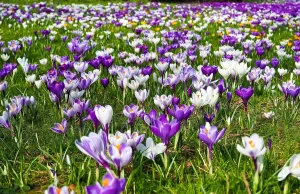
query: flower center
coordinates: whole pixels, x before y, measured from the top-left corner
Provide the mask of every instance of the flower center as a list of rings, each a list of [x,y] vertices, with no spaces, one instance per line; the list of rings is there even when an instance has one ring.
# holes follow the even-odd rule
[[[107,187],[109,184],[109,180],[108,179],[104,179],[102,182],[103,187]]]
[[[64,127],[60,124],[58,124],[58,126],[59,130],[64,131]]]
[[[255,145],[251,139],[249,142],[249,145],[252,147],[250,148],[255,148]]]

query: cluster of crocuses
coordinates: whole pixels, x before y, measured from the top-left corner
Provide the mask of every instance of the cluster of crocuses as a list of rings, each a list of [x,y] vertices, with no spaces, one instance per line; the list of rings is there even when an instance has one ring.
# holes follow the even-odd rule
[[[16,118],[19,113],[21,112],[25,105],[26,106],[32,106],[36,104],[35,98],[32,95],[31,97],[27,96],[24,97],[20,96],[16,96],[10,99],[10,103],[7,101],[5,102],[6,110],[2,112],[2,116],[0,118],[0,126],[2,126],[10,130],[12,130],[11,124],[10,123],[10,119],[13,118],[11,117]],[[13,135],[13,130],[12,133]]]

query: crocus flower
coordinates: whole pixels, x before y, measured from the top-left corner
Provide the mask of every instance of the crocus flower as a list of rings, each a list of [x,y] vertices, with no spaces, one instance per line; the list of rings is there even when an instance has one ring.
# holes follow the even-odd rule
[[[258,170],[257,163],[257,161],[256,161],[258,157],[264,155],[267,149],[266,148],[264,145],[264,139],[257,134],[255,133],[248,137],[246,136],[242,138],[243,147],[239,145],[237,145],[237,150],[242,154],[248,156],[252,158],[254,164],[255,170],[256,171]]]
[[[110,161],[105,154],[107,150],[107,134],[103,131],[101,130],[97,133],[91,132],[90,131],[89,136],[85,136],[81,137],[81,141],[80,143],[77,139],[75,142],[76,146],[80,151],[96,160],[97,163],[102,166],[109,172],[110,172],[110,170],[107,161]]]
[[[215,116],[214,113],[210,114],[204,113],[203,115],[206,122],[211,123]]]
[[[154,121],[154,122],[150,127],[150,128],[154,135],[155,135],[161,139],[166,146],[168,146],[171,137],[172,137],[179,131],[180,127],[180,122],[176,119],[175,119],[170,122],[167,119],[165,114],[162,114],[159,118]]]
[[[248,101],[253,94],[254,92],[252,88],[250,87],[247,88],[241,87],[240,88],[235,90],[235,94],[239,96],[243,101],[245,111],[247,112],[247,107]]]
[[[226,129],[222,129],[219,133],[216,126],[212,126],[208,123],[210,122],[206,122],[206,125],[200,127],[200,131],[198,135],[199,139],[206,144],[209,150],[209,157],[211,161],[212,159],[212,151],[213,145],[219,141],[223,136],[225,133]]]
[[[7,111],[3,111],[2,116],[0,118],[0,126],[2,126],[10,130],[11,129],[9,119],[9,113]]]
[[[174,109],[173,110],[169,108],[168,109],[168,114],[169,114],[175,118],[180,122],[184,120],[187,120],[193,112],[194,110],[194,106],[188,106],[183,104],[178,106],[176,105],[174,105]]]
[[[133,132],[132,134],[130,130],[129,129],[126,133],[125,131],[125,134],[127,138],[127,142],[126,142],[128,146],[131,146],[133,148],[137,147],[140,143],[144,140],[145,134],[143,134],[139,135],[138,132]]]
[[[89,194],[120,194],[125,188],[126,182],[125,178],[119,179],[118,179],[111,174],[109,173],[108,173],[104,175],[102,179],[102,187],[97,181],[96,184],[92,185],[86,187],[86,193]]]
[[[46,189],[44,193],[47,194],[75,194],[74,190],[73,190],[69,192],[69,188],[66,186],[61,187],[61,188],[54,186],[49,186],[47,190]]]
[[[123,113],[128,119],[128,124],[132,125],[137,117],[139,116],[142,111],[143,110],[139,110],[139,107],[136,105],[132,104],[128,106],[128,105],[125,106],[123,112]]]
[[[150,92],[151,91],[147,91],[146,89],[141,90],[135,91],[135,96],[137,99],[137,100],[141,102],[144,107],[144,103],[148,96],[149,96]]]
[[[156,144],[155,146],[153,139],[149,137],[146,141],[146,145],[140,144],[137,146],[137,150],[144,156],[148,158],[149,159],[154,160],[155,156],[160,154],[166,151],[167,146],[162,143]]]
[[[118,169],[118,173],[120,173],[122,168],[123,167],[129,163],[132,159],[132,149],[131,147],[126,144],[128,143],[121,143],[123,144],[113,145],[109,145],[108,149],[108,153],[110,157],[112,160],[112,162],[117,169]],[[120,174],[119,175],[120,177]]]
[[[63,119],[61,124],[59,123],[55,123],[55,126],[51,128],[52,131],[59,134],[65,134],[67,130],[67,120],[65,119]]]
[[[3,92],[6,90],[7,86],[8,85],[6,81],[0,81],[0,91]]]
[[[106,88],[107,87],[109,83],[109,79],[107,78],[103,78],[100,80],[103,87]]]
[[[300,87],[296,86],[292,86],[288,88],[287,87],[287,92],[291,97],[292,95],[293,100],[296,101],[297,96],[298,96],[300,91]]]
[[[110,123],[112,119],[113,114],[113,110],[111,106],[109,105],[104,106],[98,105],[96,106],[95,106],[94,110],[97,118],[100,122],[107,135],[109,134],[108,132]]]
[[[88,120],[92,121],[94,129],[96,130],[101,123],[100,122],[96,116],[95,110],[95,106],[93,109],[88,109],[87,112],[88,110],[88,115],[87,117],[83,119],[83,121],[87,121]]]
[[[284,166],[280,172],[279,171],[278,177],[278,181],[282,181],[290,174],[294,177],[295,177],[300,180],[300,154],[294,154],[291,159],[290,161],[290,165],[288,166]]]

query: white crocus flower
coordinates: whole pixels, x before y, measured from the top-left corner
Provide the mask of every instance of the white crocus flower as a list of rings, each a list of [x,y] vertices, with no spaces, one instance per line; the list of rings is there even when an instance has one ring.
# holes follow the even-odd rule
[[[154,160],[156,155],[158,155],[166,151],[166,146],[162,143],[158,143],[160,144],[155,145],[153,139],[151,138],[147,138],[146,143],[146,145],[140,144],[136,147],[139,152],[143,154],[142,155],[148,158],[149,159]]]
[[[263,113],[265,118],[270,119],[276,114],[272,111],[271,111],[267,113]]]
[[[241,78],[245,75],[250,71],[250,67],[249,66],[248,68],[246,63],[240,63],[240,64],[234,67],[236,73],[238,74],[239,78]]]
[[[40,80],[38,80],[34,82],[35,84],[38,89],[41,87],[42,81]]]
[[[287,69],[284,69],[278,68],[278,72],[280,76],[284,76],[287,72]]]
[[[94,110],[95,110],[95,114],[97,118],[100,122],[102,124],[103,130],[104,128],[106,132],[108,132],[108,128],[110,123],[112,119],[113,114],[113,110],[111,106],[109,105],[103,106],[100,105],[96,106]]]
[[[7,61],[10,57],[10,56],[6,54],[2,54],[1,57],[3,61]]]
[[[134,80],[130,80],[132,81],[127,83],[127,87],[128,87],[133,90],[137,90],[139,86],[139,82],[138,82]]]
[[[40,60],[39,61],[41,65],[46,65],[47,63],[47,59],[45,58]]]
[[[29,75],[25,78],[27,82],[28,81],[30,83],[34,83],[36,79],[36,75],[34,74],[30,75]]]
[[[145,90],[147,89],[142,89],[144,90],[135,91],[135,96],[139,102],[140,100],[141,104],[142,102],[143,104],[149,95],[150,93],[150,91]]]
[[[248,137],[246,136],[242,138],[243,146],[237,145],[237,150],[242,154],[250,157],[253,159],[255,159],[260,156],[264,155],[267,149],[266,148],[264,145],[264,139],[257,134],[255,133]]]
[[[201,107],[207,104],[208,104],[209,100],[209,97],[207,95],[203,95],[202,92],[198,91],[195,94],[193,91],[192,96],[190,99],[190,102],[195,106],[197,107]]]
[[[290,165],[288,166],[284,166],[280,172],[279,171],[278,177],[278,181],[282,181],[283,180],[290,174],[294,177],[295,177],[300,180],[300,154],[294,154],[291,159],[290,161]]]

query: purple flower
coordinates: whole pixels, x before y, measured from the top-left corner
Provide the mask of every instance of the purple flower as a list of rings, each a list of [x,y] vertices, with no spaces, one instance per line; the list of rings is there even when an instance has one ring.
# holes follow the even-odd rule
[[[248,101],[253,94],[254,92],[254,90],[250,87],[247,88],[241,87],[240,88],[235,90],[235,94],[240,97],[243,101],[245,111],[247,112],[247,107]]]
[[[132,159],[132,149],[131,147],[126,144],[128,143],[121,143],[123,144],[115,145],[109,145],[108,150],[109,155],[112,160],[112,162],[117,169],[120,174],[122,168],[123,167],[129,163]]]
[[[63,109],[63,112],[65,116],[67,116],[71,121],[74,116],[75,116],[76,112],[73,107],[68,109]]]
[[[107,87],[109,83],[109,79],[107,78],[103,78],[99,81],[101,81],[101,83],[105,89]]]
[[[211,66],[205,65],[201,67],[201,70],[204,75],[209,76],[211,74],[215,75],[218,71],[218,67],[216,66]]]
[[[61,124],[59,123],[55,123],[55,126],[51,128],[52,131],[59,134],[65,134],[67,130],[67,120],[65,119],[63,119]]]
[[[174,105],[178,105],[180,101],[180,98],[179,98],[175,96],[172,98],[172,104]]]
[[[232,98],[232,93],[231,92],[227,92],[226,95],[228,102],[230,102]]]
[[[272,58],[271,63],[271,64],[274,68],[278,67],[278,66],[280,62],[277,58]]]
[[[214,113],[210,114],[204,113],[203,115],[206,122],[211,123],[215,116]]]
[[[97,129],[100,124],[101,124],[99,120],[97,118],[95,112],[95,106],[93,109],[89,109],[87,110],[89,115],[85,118],[84,117],[83,121],[87,121],[88,120],[92,121],[94,129]]]
[[[287,87],[287,91],[288,95],[292,96],[293,100],[295,101],[297,97],[298,96],[300,91],[300,87],[296,86],[292,86],[288,88]]]
[[[97,181],[95,185],[91,185],[86,187],[86,193],[89,194],[119,194],[124,190],[126,183],[126,182],[125,178],[119,179],[115,178],[112,174],[108,173],[104,175],[102,179],[102,187]]]
[[[2,126],[10,130],[11,129],[9,119],[9,115],[7,111],[4,111],[2,114],[1,118],[0,116],[0,126]]]
[[[6,90],[7,86],[8,85],[6,81],[0,81],[0,91],[4,92]]]
[[[157,110],[153,109],[148,113],[142,112],[140,115],[140,116],[146,124],[150,126],[151,125],[153,124],[157,117],[156,115],[157,115],[156,111]]]
[[[198,135],[199,139],[206,144],[209,150],[209,157],[211,161],[212,159],[212,151],[213,145],[219,141],[223,136],[226,130],[227,129],[222,129],[219,133],[216,126],[212,126],[207,122],[205,126],[201,126],[200,129],[200,131]]]
[[[180,122],[176,119],[175,119],[170,122],[167,119],[165,114],[162,114],[158,119],[154,120],[154,123],[150,126],[151,132],[152,130],[153,134],[160,138],[167,147],[168,145],[171,137],[172,137],[179,131],[180,127]]]
[[[142,74],[145,75],[149,75],[150,76],[151,75],[153,70],[152,71],[152,67],[148,66],[146,66],[146,67],[142,69]]]
[[[179,106],[175,105],[174,106],[174,110],[173,110],[169,108],[168,109],[168,114],[169,114],[175,118],[180,122],[184,120],[187,120],[193,112],[194,110],[194,106],[188,106],[183,104]]]
[[[62,82],[53,81],[52,83],[48,84],[48,90],[52,93],[56,95],[60,102],[62,94],[64,87],[64,83]]]
[[[96,160],[97,163],[102,166],[109,172],[110,172],[110,170],[107,161],[109,161],[109,160],[105,154],[107,150],[107,136],[105,132],[101,130],[100,130],[98,134],[90,131],[89,136],[85,136],[81,137],[81,141],[80,143],[77,139],[75,142],[76,146],[80,151]]]
[[[123,113],[128,119],[128,124],[132,125],[137,117],[139,116],[142,111],[143,110],[139,110],[139,107],[136,105],[132,104],[128,106],[128,105],[125,106],[123,112]]]

